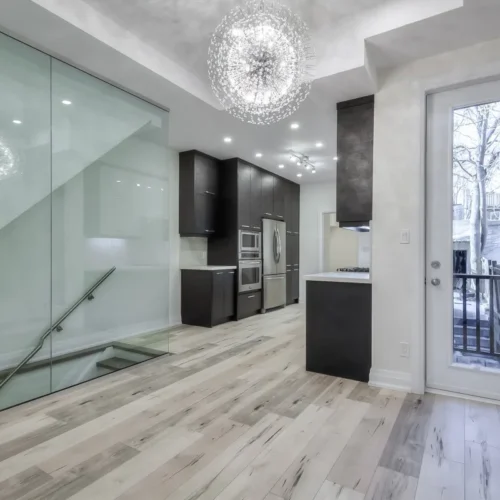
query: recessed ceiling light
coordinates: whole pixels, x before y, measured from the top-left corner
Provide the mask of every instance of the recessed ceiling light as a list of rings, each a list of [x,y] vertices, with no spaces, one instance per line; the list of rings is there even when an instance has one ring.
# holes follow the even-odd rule
[[[121,183],[121,180],[118,180],[115,182],[120,183]]]
[[[282,164],[278,165],[279,170],[280,169],[283,169],[285,167],[284,164]]]
[[[314,174],[316,173],[316,171],[314,168],[311,173]]]
[[[162,193],[164,190],[164,188],[161,188]]]
[[[334,161],[338,161],[338,156],[334,156],[333,159]]]
[[[262,153],[257,153],[254,155],[258,158],[261,158],[262,157]]]
[[[14,124],[18,125],[22,124],[22,121],[17,119],[14,119],[13,122]]]
[[[298,158],[296,161],[297,166],[298,165],[302,164],[301,163],[301,162]]]
[[[297,176],[298,177],[302,177],[302,173],[298,173]]]
[[[67,105],[71,105],[72,103],[72,101],[68,100],[62,100],[62,104]]]
[[[142,185],[138,183],[137,186],[138,187],[140,187]]]
[[[149,189],[151,189],[151,186],[146,187]]]
[[[297,123],[292,123],[290,126],[291,129],[297,129],[299,128],[299,124]]]
[[[225,137],[224,140],[225,143],[230,143],[232,142],[232,138],[230,137]]]
[[[311,168],[310,164],[309,166],[308,164],[306,167],[306,170],[310,170]]]
[[[323,147],[323,143],[321,142],[317,142],[316,145],[317,148],[319,148]]]

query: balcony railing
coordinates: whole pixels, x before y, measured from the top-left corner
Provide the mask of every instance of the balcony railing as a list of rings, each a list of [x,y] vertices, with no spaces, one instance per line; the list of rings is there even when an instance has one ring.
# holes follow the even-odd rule
[[[500,359],[500,275],[454,274],[454,322],[454,349],[466,353],[473,353],[477,355],[490,356]]]

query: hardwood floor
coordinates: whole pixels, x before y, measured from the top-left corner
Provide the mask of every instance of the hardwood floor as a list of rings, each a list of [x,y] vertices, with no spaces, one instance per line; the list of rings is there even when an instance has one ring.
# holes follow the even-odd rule
[[[185,500],[500,500],[500,407],[433,395],[420,396],[372,388],[357,382],[304,372],[304,316],[300,305],[283,310],[210,329],[187,327],[175,329],[168,341],[173,356],[165,356],[0,413],[0,499],[101,500],[164,499]],[[141,338],[134,341],[157,348],[168,343],[159,333],[152,339]]]

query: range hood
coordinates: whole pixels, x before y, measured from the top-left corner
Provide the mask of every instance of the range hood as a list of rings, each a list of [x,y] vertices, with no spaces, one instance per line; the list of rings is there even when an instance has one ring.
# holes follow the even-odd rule
[[[364,221],[362,222],[339,222],[339,227],[345,229],[354,231],[359,232],[370,232],[370,222],[368,221]]]
[[[343,102],[337,104],[337,149],[338,153],[337,172],[337,207],[336,214],[339,227],[356,231],[365,232],[369,231],[372,218],[373,181],[373,146],[374,124],[374,95]]]

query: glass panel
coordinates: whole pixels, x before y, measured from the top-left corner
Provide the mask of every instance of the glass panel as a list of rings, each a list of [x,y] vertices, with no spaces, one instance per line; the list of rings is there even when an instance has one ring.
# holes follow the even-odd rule
[[[457,363],[500,369],[500,305],[499,301],[500,273],[500,190],[500,102],[495,102],[458,109],[454,111],[453,162],[453,211],[454,321],[453,344]]]
[[[159,352],[168,352],[169,298],[169,243],[168,182],[169,164],[167,146],[168,113],[63,63],[53,60],[52,69],[53,205],[52,209],[53,245],[52,279],[53,295],[52,313],[55,317],[63,313],[90,287],[115,265],[117,270],[94,292],[92,301],[86,300],[63,324],[63,331],[54,334],[53,344],[54,366],[53,390],[57,390],[152,357],[144,347],[152,347]],[[117,342],[133,343],[137,348],[124,350]]]
[[[241,277],[242,285],[246,285],[258,283],[259,281],[259,277],[260,269],[257,267],[253,267],[251,268],[243,268],[241,271]]]
[[[50,57],[4,35],[0,35],[0,65],[3,69],[0,75],[0,257],[2,263],[0,269],[0,384],[8,374],[37,344],[40,337],[51,325],[50,286],[51,239],[50,235],[51,219],[50,188],[51,184],[50,125]],[[25,369],[0,388],[0,409],[46,394],[50,391],[51,370],[50,365],[50,337]]]
[[[255,248],[257,245],[256,241],[257,237],[256,235],[246,233],[242,233],[242,247],[245,248]]]

